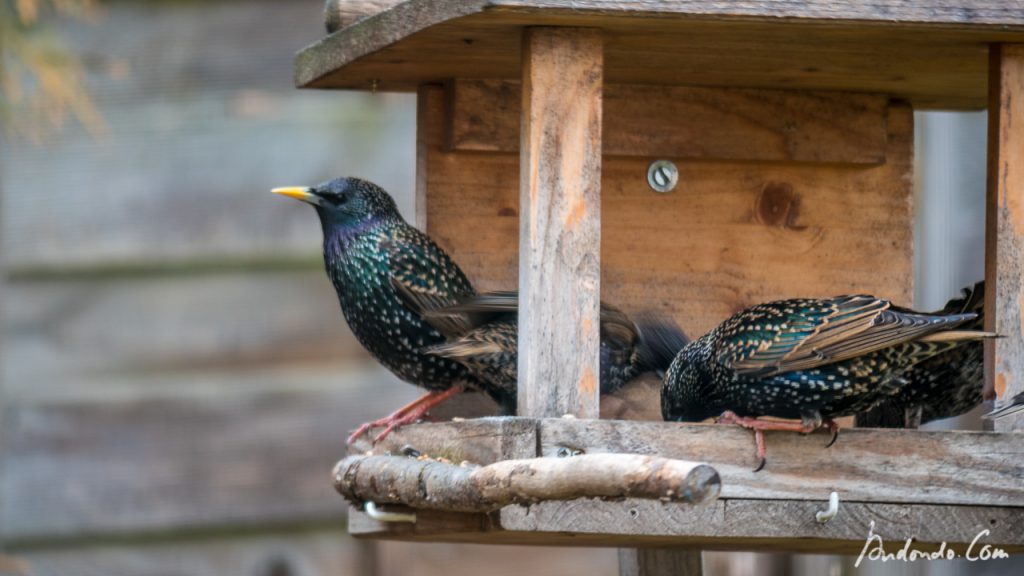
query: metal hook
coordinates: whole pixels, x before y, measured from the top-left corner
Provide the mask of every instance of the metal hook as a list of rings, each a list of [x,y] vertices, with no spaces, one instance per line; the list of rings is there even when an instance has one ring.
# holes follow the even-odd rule
[[[816,512],[815,518],[818,522],[823,524],[826,523],[837,515],[839,508],[839,496],[837,492],[832,491],[829,498],[828,509]]]
[[[383,522],[400,523],[416,523],[416,513],[410,513],[388,512],[379,509],[375,503],[371,501],[364,502],[364,512],[373,519]]]

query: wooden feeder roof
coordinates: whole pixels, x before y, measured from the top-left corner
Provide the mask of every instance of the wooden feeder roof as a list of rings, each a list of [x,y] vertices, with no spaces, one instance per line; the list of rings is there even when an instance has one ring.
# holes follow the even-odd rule
[[[337,31],[297,54],[295,83],[301,87],[412,92],[418,85],[456,78],[483,79],[519,79],[522,29],[529,26],[576,26],[601,28],[605,33],[605,80],[612,83],[830,90],[882,93],[908,100],[918,108],[967,109],[986,107],[989,44],[1024,41],[1024,12],[1019,1],[930,0],[918,2],[891,0],[853,1],[815,0],[802,1],[664,0],[602,1],[558,0],[411,0]]]

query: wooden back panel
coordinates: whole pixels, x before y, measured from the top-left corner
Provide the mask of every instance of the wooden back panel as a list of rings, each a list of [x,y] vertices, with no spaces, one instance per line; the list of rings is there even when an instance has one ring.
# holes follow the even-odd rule
[[[632,312],[648,310],[671,313],[692,337],[699,336],[736,311],[758,302],[788,297],[870,293],[910,305],[912,292],[912,110],[876,95],[766,91],[753,94],[727,89],[651,89],[617,86],[605,90],[618,96],[607,105],[605,142],[628,142],[605,152],[602,180],[602,299]],[[428,232],[453,255],[481,290],[517,287],[519,186],[517,130],[519,114],[518,86],[493,82],[468,85],[462,80],[447,87],[425,86],[419,91],[418,148],[418,189]],[[681,180],[673,193],[657,194],[648,187],[645,174],[650,161],[664,157],[677,162]],[[607,133],[614,129],[627,130],[632,126],[648,127],[627,137]],[[661,124],[650,119],[660,110],[669,110]],[[656,145],[643,142],[645,132]]]

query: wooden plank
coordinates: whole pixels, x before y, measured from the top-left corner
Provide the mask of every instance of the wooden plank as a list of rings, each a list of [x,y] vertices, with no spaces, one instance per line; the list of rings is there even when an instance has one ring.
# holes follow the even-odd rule
[[[536,539],[555,535],[573,536],[581,542],[623,546],[634,545],[700,547],[706,549],[735,549],[854,554],[861,552],[870,534],[879,535],[886,550],[902,548],[907,538],[914,538],[914,549],[934,550],[943,542],[962,553],[978,534],[980,542],[1013,551],[1024,550],[1024,510],[1017,508],[880,504],[841,502],[839,515],[823,525],[815,521],[815,513],[825,508],[825,502],[797,501],[772,501],[724,499],[707,506],[687,509],[650,502],[631,501],[615,503],[584,501],[542,503],[527,507],[507,507],[501,511],[501,527],[507,531],[529,533]]]
[[[602,28],[608,33],[606,81],[618,83],[856,91],[891,94],[914,103],[915,107],[978,108],[985,107],[986,42],[1019,42],[1024,35],[1024,19],[1012,2],[980,3],[937,0],[922,3],[804,2],[701,2],[697,1],[573,2],[566,0],[525,0],[446,2],[438,0],[411,0],[328,37],[302,51],[295,60],[296,85],[308,87],[414,91],[418,85],[452,78],[515,79],[519,74],[519,31],[525,26],[585,26]]]
[[[630,85],[605,85],[602,151],[605,155],[667,157],[684,159],[822,162],[872,164],[884,163],[887,144],[887,98],[879,95]],[[450,148],[461,150],[518,152],[521,91],[518,82],[457,79],[451,83],[452,105]]]
[[[700,551],[693,551],[669,549],[619,549],[619,576],[700,576],[702,572],[702,560]]]
[[[1024,159],[1024,44],[996,45],[991,49],[986,244],[986,309],[996,311],[985,316],[986,328],[999,333],[1003,338],[986,343],[986,396],[990,398],[994,391],[1003,400],[1024,391],[1024,292]],[[1004,431],[1024,430],[1024,417],[1007,417],[996,421],[997,429]]]
[[[846,293],[871,293],[909,305],[912,299],[913,281],[911,190],[913,117],[910,108],[896,104],[888,108],[886,162],[878,166],[763,162],[678,161],[681,182],[672,194],[656,194],[647,186],[646,173],[649,162],[657,158],[604,157],[602,170],[602,220],[601,291],[603,299],[632,313],[646,309],[673,316],[691,336],[701,335],[737,311],[760,302],[797,296],[820,297]],[[427,150],[427,210],[430,234],[451,252],[479,289],[507,289],[517,284],[519,196],[518,158],[517,154],[446,151],[444,122],[430,125]],[[443,118],[443,98],[437,98],[434,118]]]
[[[668,506],[657,502],[628,500],[620,502],[580,501],[544,503],[530,506],[509,506],[497,516],[466,515],[458,520],[449,513],[418,511],[416,524],[383,524],[361,520],[361,513],[352,513],[349,529],[354,536],[404,541],[563,546],[632,547],[665,547],[714,550],[750,550],[826,554],[860,554],[871,536],[871,550],[880,546],[891,554],[904,547],[911,537],[913,550],[936,551],[943,544],[963,556],[971,542],[978,538],[972,553],[979,554],[983,545],[997,547],[1014,554],[1024,550],[1024,509],[999,507],[914,505],[841,502],[839,515],[823,525],[815,520],[815,514],[825,508],[826,502],[721,499],[708,506]]]
[[[523,65],[522,148],[520,152],[520,182],[519,279],[518,414],[532,417],[571,415],[582,418],[597,418],[599,407],[599,353],[600,247],[601,229],[600,206],[603,40],[599,31],[584,29],[530,28],[523,33]]]
[[[104,7],[102,17],[64,38],[71,54],[92,54],[91,72],[100,75],[89,91],[109,129],[101,144],[74,122],[47,146],[18,145],[11,141],[4,147],[4,204],[3,257],[10,275],[97,274],[96,268],[118,271],[159,270],[166,267],[217,272],[242,267],[322,269],[319,225],[311,207],[269,194],[271,186],[317,183],[339,175],[358,175],[375,181],[395,195],[402,210],[411,209],[415,160],[412,135],[415,108],[411,95],[311,94],[297,97],[288,82],[294,50],[317,35],[322,0],[258,1],[204,6],[195,3],[119,4]],[[276,29],[260,42],[253,41],[252,25],[265,19]],[[167,58],[169,38],[180,38],[180,30],[189,30],[188,39],[174,47],[174,58]]]
[[[616,576],[614,550],[563,548],[549,546],[519,547],[475,545],[413,544],[401,542],[378,542],[380,549],[380,572],[372,576],[481,576],[520,576],[524,574],[535,574],[539,576]],[[361,572],[349,576],[367,576]]]
[[[91,399],[58,398],[53,401],[7,406],[2,431],[4,458],[0,478],[4,512],[0,519],[0,537],[7,543],[73,540],[129,534],[132,538],[165,531],[226,530],[235,527],[314,524],[341,520],[345,510],[344,502],[333,490],[329,476],[331,468],[346,453],[345,436],[367,417],[382,415],[418,395],[419,391],[381,370],[358,372],[339,370],[317,372],[308,368],[238,376],[226,390],[216,390],[216,382],[195,374],[178,374],[177,382],[197,382],[175,391],[175,378],[139,380],[139,386],[157,388],[150,396],[99,393]],[[512,442],[514,434],[500,434],[497,442]],[[452,415],[439,408],[434,414],[441,418]],[[456,406],[443,406],[470,416]],[[264,381],[276,377],[276,384]]]
[[[194,534],[154,541],[99,542],[76,546],[33,547],[18,553],[32,568],[25,576],[101,575],[106,576],[220,576],[228,574],[250,576],[284,576],[293,575],[316,576],[377,576],[357,569],[367,552],[367,543],[355,540],[336,528],[292,532],[288,533],[208,535],[204,538]]]
[[[543,455],[556,455],[563,446],[588,453],[600,452],[654,454],[665,457],[708,462],[717,468],[722,479],[721,498],[754,498],[796,500],[826,500],[832,491],[839,492],[843,500],[868,502],[1005,506],[1024,506],[1024,464],[1013,455],[1024,451],[1014,437],[988,433],[907,431],[899,434],[878,430],[843,430],[836,444],[827,449],[828,435],[824,433],[808,434],[767,433],[768,461],[766,470],[756,473],[752,434],[736,427],[648,422],[594,421],[579,423],[550,419],[541,422],[539,442]],[[910,462],[898,458],[905,454],[915,454]]]
[[[373,362],[352,334],[338,310],[336,294],[321,269],[252,271],[245,273],[176,274],[9,281],[3,289],[8,311],[4,327],[6,360],[2,372],[5,389],[16,398],[86,394],[85,384],[103,386],[105,380],[125,381],[138,378],[140,371],[206,370],[269,366],[275,362]]]

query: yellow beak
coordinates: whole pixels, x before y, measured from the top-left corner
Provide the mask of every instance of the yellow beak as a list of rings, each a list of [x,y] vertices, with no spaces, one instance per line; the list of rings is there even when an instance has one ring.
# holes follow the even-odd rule
[[[306,187],[279,187],[271,190],[272,193],[289,197],[312,204],[316,204],[319,197],[312,193],[312,188]]]

